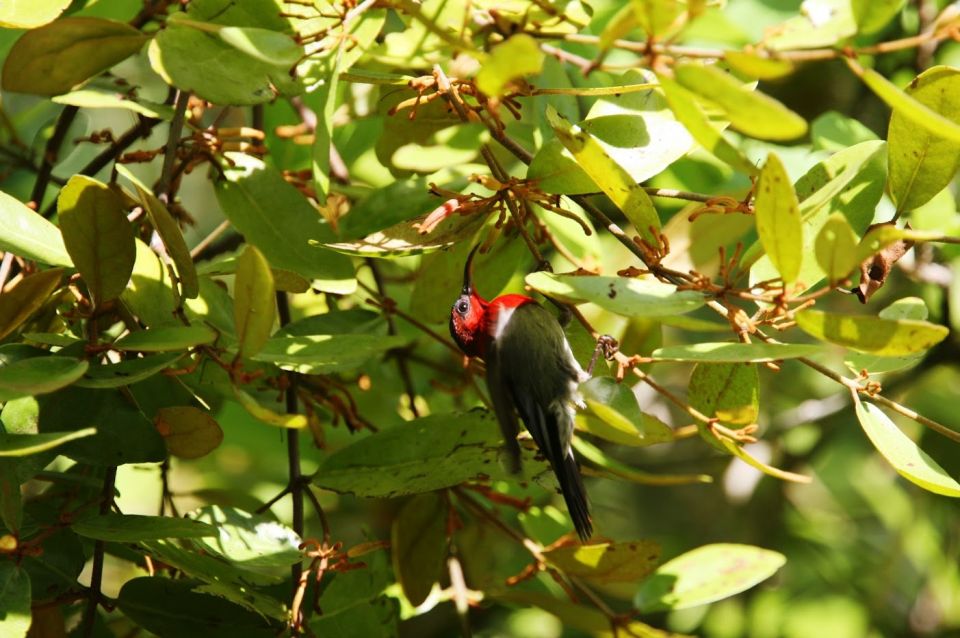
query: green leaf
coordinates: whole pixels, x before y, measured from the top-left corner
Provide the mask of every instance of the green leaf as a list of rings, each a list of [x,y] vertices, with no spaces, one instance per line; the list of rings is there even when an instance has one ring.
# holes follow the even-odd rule
[[[488,96],[495,97],[500,96],[512,80],[539,73],[543,65],[544,55],[535,39],[525,33],[520,33],[495,46],[483,63],[476,77],[477,87]]]
[[[877,33],[891,21],[901,10],[905,4],[907,0],[851,0],[851,5],[853,16],[858,28],[858,34],[869,35]]]
[[[712,544],[697,548],[669,561],[660,567],[641,585],[634,600],[634,606],[642,613],[681,609],[702,605],[732,596],[748,589],[773,575],[786,561],[785,557],[777,552],[753,546],[736,544]]]
[[[785,285],[795,281],[799,273],[803,255],[803,228],[796,194],[782,163],[776,155],[771,152],[760,174],[756,189],[755,210],[757,229],[761,242],[767,254],[780,274]]]
[[[356,284],[352,262],[348,258],[326,249],[320,244],[335,241],[335,235],[318,212],[295,187],[286,182],[278,170],[267,166],[260,160],[244,154],[228,154],[234,166],[224,169],[227,179],[217,184],[217,197],[224,213],[249,242],[260,250],[272,266],[293,271],[313,281],[315,287],[326,292],[348,294],[354,291]]]
[[[830,47],[855,34],[857,29],[852,13],[850,0],[822,0],[809,6],[809,10],[789,19],[782,24],[769,29],[764,41],[766,48],[776,51]]]
[[[593,635],[609,635],[610,625],[608,618],[595,607],[573,603],[567,597],[557,598],[539,591],[524,590],[516,588],[510,588],[496,592],[494,597],[496,601],[519,606],[523,608],[536,607],[545,611],[559,619],[563,626]]]
[[[844,359],[845,365],[857,375],[865,369],[871,374],[895,371],[909,367],[921,361],[926,353],[920,352],[900,357],[889,357],[862,353],[848,352]],[[878,314],[881,319],[898,320],[902,319],[915,320],[926,320],[929,314],[925,302],[917,297],[907,297],[898,300],[881,310]]]
[[[733,343],[719,342],[664,347],[656,350],[651,355],[653,359],[661,361],[692,361],[722,363],[745,362],[764,362],[811,356],[824,351],[820,345],[797,344]]]
[[[697,309],[705,303],[704,295],[694,291],[677,291],[675,286],[654,280],[606,276],[557,275],[541,271],[532,273],[525,278],[526,283],[541,293],[565,302],[574,303],[592,302],[613,313],[631,317],[661,317],[685,313]]]
[[[269,425],[279,427],[296,429],[306,427],[308,423],[307,417],[302,414],[279,413],[260,405],[256,398],[242,390],[234,385],[233,390],[234,397],[246,411],[259,420]]]
[[[752,162],[724,136],[722,130],[712,123],[697,100],[697,96],[673,80],[664,76],[659,76],[658,79],[671,110],[693,138],[706,150],[731,166],[749,175],[756,175],[759,171]]]
[[[188,579],[174,580],[163,577],[139,577],[126,582],[121,589],[117,603],[121,612],[141,627],[159,636],[175,636],[187,638],[271,638],[279,631],[278,626],[271,625],[261,616],[217,596],[201,592],[202,583]]]
[[[557,137],[566,149],[572,154],[579,165],[624,214],[641,236],[656,245],[657,240],[656,233],[660,227],[660,221],[653,203],[642,187],[612,158],[592,135],[586,131],[562,118],[552,107],[547,106],[546,116]]]
[[[75,521],[71,526],[74,532],[81,536],[98,540],[125,543],[173,538],[197,538],[207,536],[217,536],[218,529],[212,525],[187,519],[169,517],[108,513],[101,515],[97,515]]]
[[[424,602],[440,576],[448,554],[447,525],[449,503],[444,496],[435,491],[414,496],[406,502],[394,520],[391,531],[391,553],[394,571],[402,587],[404,594],[411,605],[418,606]]]
[[[31,625],[31,586],[30,579],[26,571],[12,561],[5,560],[0,563],[0,635],[11,638],[25,638]]]
[[[717,66],[692,63],[680,63],[675,68],[676,81],[685,88],[719,107],[733,128],[749,136],[761,139],[778,141],[791,140],[806,134],[807,130],[806,120],[769,96],[743,85],[731,75],[721,70]]]
[[[956,122],[944,116],[902,91],[895,85],[873,69],[863,69],[856,67],[854,63],[848,60],[848,63],[874,93],[903,118],[910,122],[914,126],[922,128],[942,140],[947,140],[953,143],[960,143],[960,122]]]
[[[135,28],[124,23],[99,18],[79,17],[67,17],[27,32],[17,40],[6,57],[2,75],[2,87],[7,91],[53,96],[68,92],[76,86],[108,69],[138,51],[149,38]]]
[[[597,584],[622,583],[636,583],[651,573],[659,561],[660,555],[660,545],[652,540],[639,540],[641,541],[610,542],[574,545],[563,545],[546,550],[543,554],[548,563],[568,576],[585,579]]]
[[[96,434],[96,428],[86,428],[77,431],[64,433],[30,434],[0,434],[0,457],[20,457],[39,453],[52,449],[70,441]]]
[[[150,327],[165,325],[182,325],[175,315],[177,306],[170,273],[157,254],[143,241],[136,239],[134,268],[126,288],[121,294],[122,303],[146,325]],[[188,305],[195,300],[187,300]]]
[[[193,459],[202,457],[216,449],[223,440],[223,432],[216,420],[206,412],[190,406],[161,407],[154,418],[154,424],[162,437],[169,453],[180,458]]]
[[[296,42],[290,35],[271,30],[253,27],[228,27],[220,27],[216,32],[222,40],[239,51],[259,61],[288,69],[296,64],[304,55],[303,47]],[[182,24],[186,21],[178,21]]]
[[[935,232],[914,230],[906,228],[898,228],[891,224],[881,224],[873,227],[864,236],[856,247],[855,256],[855,261],[859,264],[881,251],[888,246],[900,240],[913,241],[927,241],[939,238],[939,233]]]
[[[688,395],[691,406],[707,416],[717,418],[721,423],[736,426],[744,426],[756,423],[759,413],[759,376],[756,366],[748,363],[698,363],[694,368],[689,382]],[[705,426],[698,422],[698,428],[702,437],[713,445],[717,438],[705,431]]]
[[[735,50],[724,51],[724,61],[734,70],[743,75],[762,80],[775,80],[791,74],[795,68],[794,63],[787,59],[783,59]]]
[[[218,534],[206,537],[195,542],[205,551],[222,558],[246,571],[251,571],[274,582],[280,582],[289,577],[290,566],[300,561],[303,555],[299,547],[301,539],[293,530],[264,515],[255,515],[236,508],[209,505],[189,514],[190,518],[217,527]]]
[[[659,39],[676,31],[684,23],[680,19],[688,9],[688,4],[691,8],[696,3],[680,0],[631,0],[631,4],[634,9],[637,21],[640,26],[648,36]]]
[[[829,111],[817,117],[811,124],[811,138],[814,150],[824,150],[832,152],[837,152],[859,143],[878,139],[876,134],[858,120],[846,116],[835,111]]]
[[[172,120],[174,111],[172,106],[154,102],[122,93],[117,92],[112,86],[104,87],[96,86],[92,83],[83,88],[50,98],[53,103],[72,105],[87,109],[124,109],[146,117],[168,121]],[[121,174],[129,170],[122,163],[114,165]]]
[[[856,261],[856,247],[858,243],[858,238],[843,213],[833,213],[821,229],[816,238],[815,251],[817,262],[826,274],[830,282],[837,282],[846,279],[859,264]]]
[[[0,248],[5,252],[10,252],[21,257],[56,266],[73,267],[73,262],[65,247],[60,230],[36,212],[27,207],[18,200],[0,190]]]
[[[234,291],[234,304],[235,322],[240,351],[243,355],[254,356],[259,352],[270,337],[276,318],[276,296],[270,267],[263,255],[255,246],[248,245],[238,260]]]
[[[923,321],[903,319],[895,320],[869,316],[840,315],[816,310],[805,310],[796,314],[796,320],[799,327],[815,338],[847,347],[857,351],[886,356],[902,356],[924,351],[942,341],[949,334],[949,329],[944,326]]]
[[[20,533],[23,516],[21,485],[22,480],[18,471],[20,464],[16,460],[6,459],[0,459],[0,520],[8,530],[16,534]],[[4,600],[0,596],[0,601]]]
[[[88,368],[88,363],[71,357],[57,356],[41,356],[16,361],[0,367],[0,400],[6,401],[18,397],[51,393],[73,383],[82,377]]]
[[[136,255],[133,229],[124,212],[123,203],[115,192],[105,185],[89,177],[74,175],[60,191],[57,204],[60,224],[66,249],[84,280],[97,306],[119,296],[125,289],[133,271]]]
[[[250,41],[252,30],[259,34],[252,36],[262,43],[267,38],[258,32],[278,31],[276,36],[270,36],[274,50],[282,37],[293,43],[289,36],[285,36],[280,31],[290,31],[289,26],[279,15],[279,6],[272,2],[248,3],[250,11],[226,10],[220,2],[192,2],[186,13],[186,19],[171,19],[152,41],[148,49],[149,59],[153,68],[167,83],[200,96],[217,104],[252,105],[272,101],[278,95],[297,95],[303,88],[290,74],[289,65],[279,65],[276,60],[264,61],[271,54],[257,51],[257,56],[247,54],[257,45]],[[235,27],[227,30],[226,39],[222,35],[223,27]]]
[[[960,167],[960,138],[947,138],[938,130],[932,130],[910,118],[904,111],[895,109],[891,115],[888,133],[889,149],[888,157],[890,194],[896,204],[898,212],[913,210],[927,202],[950,183]],[[915,78],[906,89],[907,96],[960,126],[960,105],[953,97],[960,93],[960,69],[943,66],[936,66],[925,71]]]
[[[72,0],[33,0],[29,2],[7,2],[0,6],[0,27],[12,29],[18,28],[25,29],[32,29],[48,23],[57,18],[70,4]]]
[[[593,137],[613,160],[628,173],[635,183],[640,183],[660,173],[691,150],[695,141],[670,110],[665,99],[654,83],[655,75],[634,70],[612,80],[628,90],[621,94],[600,96],[579,126]],[[537,184],[544,192],[562,194],[582,194],[596,191],[597,186],[558,139],[547,139],[535,155],[527,171],[527,179],[537,179]]]
[[[503,452],[499,428],[493,413],[478,411],[458,414],[439,414],[400,424],[357,441],[327,456],[312,479],[313,484],[324,489],[366,497],[389,498],[432,491],[483,478],[504,479],[511,477],[498,461]],[[524,452],[524,473],[528,478],[544,473],[547,468],[543,463],[534,460],[532,452]]]
[[[868,437],[876,448],[901,476],[927,490],[939,494],[952,497],[960,497],[960,484],[911,440],[874,404],[861,402],[858,396],[855,400],[855,406],[858,419]]]
[[[89,367],[82,377],[76,381],[75,385],[87,388],[114,388],[133,384],[151,377],[172,365],[183,356],[184,352],[174,352],[154,355],[142,358],[125,359],[117,363],[93,365]]]
[[[618,442],[634,446],[648,445],[673,440],[673,431],[661,422],[642,413],[636,397],[629,387],[609,377],[593,377],[580,386],[580,391],[590,412],[612,430],[612,436],[617,437]],[[604,438],[612,438],[610,434],[606,436],[595,431],[597,426],[588,426],[587,430]]]
[[[7,289],[0,297],[0,340],[18,328],[38,310],[49,301],[52,294],[60,285],[64,270],[60,268],[55,268],[24,277],[12,288]]]
[[[383,336],[363,334],[343,334],[339,335],[312,335],[289,337],[277,336],[267,341],[261,351],[251,358],[255,360],[275,364],[283,369],[308,374],[325,374],[348,371],[355,369],[374,357],[381,355],[391,349],[405,345],[410,340],[400,336]]]
[[[481,214],[464,216],[454,215],[447,218],[428,233],[421,232],[418,225],[426,219],[427,215],[422,215],[373,233],[359,240],[326,243],[327,247],[345,254],[366,257],[392,257],[414,255],[445,249],[462,242],[471,242],[486,220],[486,216]],[[437,207],[444,203],[437,201]]]
[[[199,284],[194,263],[179,226],[162,202],[150,192],[142,187],[139,183],[135,183],[140,200],[148,214],[153,225],[162,240],[168,254],[175,265],[180,282],[182,296],[186,298],[196,298],[199,293]],[[117,172],[124,172],[119,164]]]
[[[194,326],[185,326],[163,327],[136,331],[111,344],[112,348],[121,351],[148,352],[160,352],[184,350],[200,345],[212,344],[217,338],[216,332],[204,326],[196,325]]]

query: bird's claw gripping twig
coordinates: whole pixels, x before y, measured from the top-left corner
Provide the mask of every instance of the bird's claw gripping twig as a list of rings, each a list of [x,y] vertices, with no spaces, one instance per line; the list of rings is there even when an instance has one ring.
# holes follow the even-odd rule
[[[595,349],[588,368],[586,372],[588,376],[592,376],[595,365],[600,354],[602,353],[605,360],[610,361],[614,358],[619,349],[619,342],[610,335],[600,335],[597,339]]]

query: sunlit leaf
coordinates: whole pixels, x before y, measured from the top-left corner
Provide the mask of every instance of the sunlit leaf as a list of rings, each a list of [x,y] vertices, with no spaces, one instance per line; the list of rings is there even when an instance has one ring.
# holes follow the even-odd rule
[[[771,153],[760,174],[756,189],[755,210],[757,230],[764,249],[783,279],[784,284],[792,283],[798,276],[803,256],[803,229],[797,196],[781,161],[775,154]]]
[[[960,167],[960,139],[946,137],[940,130],[934,130],[910,117],[905,111],[895,108],[891,116],[888,133],[889,149],[890,193],[899,211],[911,211],[927,202],[950,183]],[[960,69],[937,65],[921,73],[906,89],[906,96],[960,126],[960,104],[952,97],[960,93]]]
[[[91,388],[113,388],[133,384],[146,379],[170,367],[183,356],[184,352],[173,352],[154,355],[142,358],[130,358],[114,363],[91,365],[80,379],[76,381],[76,386]]]
[[[714,479],[708,474],[668,474],[647,472],[625,464],[613,458],[598,447],[590,443],[581,437],[574,437],[573,444],[579,458],[587,461],[601,470],[602,474],[611,478],[623,480],[643,485],[682,485],[702,483],[711,483]],[[567,533],[568,527],[565,523],[563,533]]]
[[[674,315],[692,311],[706,303],[704,296],[694,291],[677,291],[675,286],[654,280],[605,276],[556,275],[545,272],[535,272],[525,278],[526,283],[543,294],[570,303],[592,302],[611,312],[625,316],[638,317],[654,317]]]
[[[693,607],[729,597],[746,590],[767,579],[786,563],[786,557],[777,552],[753,546],[733,544],[713,544],[697,548],[669,561],[657,569],[641,586],[634,600],[635,606],[643,613]]]
[[[493,47],[477,75],[476,79],[477,87],[486,94],[493,97],[499,96],[507,85],[514,79],[538,73],[543,65],[544,54],[533,37],[522,33],[512,36],[503,42]]]
[[[731,68],[744,75],[762,80],[773,80],[781,78],[792,73],[795,67],[791,60],[772,57],[768,57],[753,53],[734,50],[724,52],[724,59]]]
[[[265,343],[261,351],[252,357],[254,360],[273,363],[284,369],[309,374],[325,374],[355,369],[374,357],[394,348],[407,344],[407,339],[399,336],[381,336],[365,334],[341,334],[334,335],[276,336]]]
[[[219,533],[194,541],[207,552],[220,557],[248,571],[253,571],[278,583],[289,576],[289,566],[301,560],[302,556],[299,546],[301,539],[292,529],[275,521],[268,515],[255,515],[236,508],[209,505],[189,514],[190,518],[216,527]]]
[[[774,140],[788,140],[797,138],[807,132],[806,120],[769,96],[743,85],[731,75],[721,70],[715,65],[706,65],[691,63],[682,63],[675,67],[676,81],[685,88],[720,107],[733,128],[747,135],[761,139]]]
[[[623,213],[642,237],[655,244],[660,222],[654,205],[644,190],[605,150],[590,133],[562,118],[553,108],[548,106],[546,112],[546,116],[557,137],[564,146],[574,157],[580,166]]]
[[[900,430],[878,407],[871,403],[864,403],[857,398],[855,404],[858,420],[872,443],[901,476],[929,491],[951,497],[960,497],[960,484]]]
[[[673,440],[673,431],[661,422],[642,413],[636,397],[628,386],[617,382],[609,377],[595,377],[580,386],[580,391],[589,411],[612,431],[605,434],[596,431],[596,426],[588,426],[587,430],[603,438],[616,438],[619,443],[636,446],[653,444]]]
[[[901,10],[905,4],[907,0],[851,0],[851,5],[853,16],[858,28],[858,33],[868,35],[876,33],[883,29]]]
[[[857,265],[855,251],[858,239],[846,218],[842,213],[834,213],[829,218],[816,237],[815,249],[817,261],[832,283],[847,278]]]
[[[10,195],[0,191],[0,249],[25,258],[56,266],[74,267],[64,244],[60,229]]]
[[[244,356],[254,356],[259,352],[270,337],[276,317],[276,298],[272,274],[268,263],[260,251],[254,246],[248,245],[238,260],[234,290],[234,316],[240,351]]]
[[[656,542],[649,540],[596,543],[577,545],[566,545],[550,549],[544,552],[547,562],[559,569],[568,576],[580,577],[598,583],[638,582],[652,572],[659,561],[660,547]]]
[[[72,0],[33,0],[29,2],[7,2],[0,6],[0,27],[7,28],[13,28],[32,29],[48,23],[57,18],[70,4]]]
[[[294,414],[280,413],[265,407],[260,404],[257,399],[234,385],[233,391],[235,398],[247,412],[264,423],[278,427],[297,429],[306,427],[308,423],[307,417],[301,414]]]
[[[756,365],[741,363],[698,363],[691,374],[688,390],[688,395],[691,406],[707,416],[717,418],[721,423],[737,426],[744,426],[756,423],[759,412],[759,377]],[[697,423],[701,436],[714,445],[717,438],[704,431],[705,425]]]
[[[822,345],[797,344],[734,343],[722,342],[718,343],[703,343],[662,347],[652,353],[652,359],[666,361],[692,361],[722,363],[739,362],[763,362],[810,356],[823,351]]]
[[[0,563],[0,633],[11,638],[25,638],[31,626],[31,581],[25,569],[11,560],[5,560]]]
[[[863,315],[842,315],[811,309],[796,313],[796,320],[799,327],[810,335],[822,340],[848,347],[854,350],[886,356],[901,356],[924,351],[942,341],[950,331],[944,326],[923,321],[904,319],[895,320]]]

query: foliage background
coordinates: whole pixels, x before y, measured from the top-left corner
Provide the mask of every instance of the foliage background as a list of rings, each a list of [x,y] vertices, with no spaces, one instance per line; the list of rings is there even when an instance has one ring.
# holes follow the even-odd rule
[[[683,407],[710,412],[718,390],[691,385],[695,354],[639,366],[665,393],[630,376],[617,387],[611,363],[587,396],[597,402],[580,423],[595,454],[584,463],[598,531],[631,557],[617,578],[554,552],[537,575],[506,585],[536,560],[520,541],[527,536],[542,550],[570,528],[547,479],[480,481],[481,489],[440,489],[449,476],[495,465],[497,433],[488,419],[465,411],[483,405],[481,375],[440,342],[467,251],[479,239],[492,246],[476,265],[480,292],[522,291],[538,261],[512,221],[494,233],[496,197],[511,192],[527,231],[557,273],[581,267],[609,276],[643,265],[631,236],[649,234],[650,207],[594,197],[561,200],[594,234],[538,205],[559,203],[504,177],[534,177],[547,193],[603,191],[587,175],[622,175],[602,161],[573,177],[542,179],[564,161],[562,139],[580,139],[547,106],[574,124],[606,108],[609,129],[584,127],[599,138],[627,140],[618,166],[647,185],[672,251],[662,264],[682,273],[693,267],[718,281],[717,247],[773,249],[736,204],[749,196],[752,174],[774,153],[793,182],[837,152],[860,148],[814,186],[847,188],[823,209],[845,215],[858,234],[896,214],[929,235],[900,261],[864,309],[853,295],[824,294],[816,309],[873,316],[899,298],[938,326],[960,326],[954,265],[957,258],[956,131],[909,123],[883,151],[855,145],[888,137],[891,108],[908,113],[917,102],[864,84],[871,68],[900,88],[933,65],[960,66],[955,3],[731,0],[725,3],[669,2],[455,2],[301,3],[193,1],[184,8],[165,2],[52,0],[0,10],[3,69],[2,185],[4,366],[27,361],[3,380],[3,541],[0,634],[30,635],[273,635],[289,624],[320,636],[545,636],[676,632],[710,636],[948,636],[960,631],[957,505],[957,441],[898,415],[894,420],[933,460],[938,494],[899,477],[886,460],[910,444],[870,445],[844,385],[792,359],[773,370],[752,353],[740,356],[758,374],[732,393],[726,436],[712,434]],[[622,353],[648,356],[660,347],[736,340],[728,323],[707,307],[678,317],[663,308],[674,297],[633,299],[618,315],[602,305],[605,293],[570,291],[571,281],[537,274],[527,284],[579,305],[589,326],[620,339]],[[897,369],[878,376],[883,395],[933,420],[956,438],[957,342],[954,332],[935,345],[900,338],[901,360],[861,359],[847,370],[848,349],[822,343],[816,362],[853,380],[859,367]],[[806,120],[797,136],[776,133],[798,123],[787,111],[726,110],[703,100],[722,94],[720,83],[687,82],[670,71],[719,48],[792,61],[785,70],[741,61],[742,69],[762,70],[759,89]],[[706,580],[708,593],[673,600],[650,593],[653,565],[714,542],[774,549],[787,559],[740,567],[746,581],[768,581],[744,593],[702,560],[689,569]],[[662,100],[642,126],[635,119],[657,90],[598,97],[590,91],[657,79],[682,83],[705,118],[735,121],[713,156],[684,135]],[[433,64],[455,79],[475,78],[493,104],[462,88],[466,104],[484,106],[484,119],[463,124],[443,96],[413,106],[417,86],[434,95]],[[139,384],[80,389],[91,367],[134,362],[154,351],[180,353]],[[26,48],[23,27],[49,28],[78,17],[117,21],[89,45],[40,64],[58,46],[82,41],[87,27]],[[329,555],[320,586],[308,585],[303,620],[290,619],[300,557],[293,529]],[[160,227],[168,208],[195,256],[199,293],[182,314],[196,331],[182,332],[174,289],[189,298],[190,271]],[[422,460],[462,427],[480,440],[476,456]],[[882,152],[932,178],[910,195],[890,181]],[[761,440],[743,448],[763,464],[812,478],[809,484],[773,478],[730,456],[753,433]],[[459,212],[429,234],[416,233],[412,221],[464,193]],[[29,201],[63,230],[66,253],[27,220]],[[133,235],[172,256],[179,286],[142,245],[133,265]],[[906,141],[927,135],[939,143],[926,165],[910,159]],[[93,348],[143,327],[156,341],[148,346]],[[333,335],[300,360],[284,335]],[[501,129],[491,120],[536,157],[530,171],[497,141]],[[581,362],[590,358],[591,336],[575,318],[567,329]],[[425,425],[366,448],[355,447],[368,437],[386,435],[418,416]],[[365,475],[329,460],[348,448],[374,470]],[[170,520],[197,509],[219,532]],[[519,119],[504,96],[525,86],[558,91],[517,97]],[[926,105],[958,124],[956,99]],[[779,270],[814,253],[784,248]],[[410,473],[390,464],[391,453],[422,462]],[[122,196],[74,176],[79,173],[124,187]],[[792,343],[819,344],[795,327],[781,336]],[[605,215],[627,230],[621,238],[603,229]],[[522,30],[551,32],[536,40],[508,39]],[[96,282],[80,254],[109,273]],[[69,187],[98,205],[70,204]],[[245,518],[288,489],[261,518]],[[752,119],[775,133],[744,134]],[[850,70],[844,46],[864,53]],[[117,519],[96,515],[108,511],[115,486]],[[92,218],[109,229],[90,240]],[[46,369],[52,352],[69,368]],[[530,454],[528,478],[544,469]],[[91,320],[90,294],[104,300]],[[71,232],[66,207],[81,219]],[[309,577],[322,563],[304,559]],[[190,416],[158,410],[187,406]],[[754,300],[733,299],[753,314]],[[790,216],[775,204],[767,215]]]

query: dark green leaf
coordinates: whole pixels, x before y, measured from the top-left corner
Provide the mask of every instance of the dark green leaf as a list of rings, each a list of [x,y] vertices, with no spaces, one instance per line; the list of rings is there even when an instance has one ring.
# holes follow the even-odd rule
[[[71,357],[55,356],[41,356],[17,361],[0,367],[0,399],[4,401],[23,396],[46,394],[60,389],[73,383],[82,377],[88,368],[88,363]]]
[[[12,288],[5,290],[0,298],[0,340],[15,330],[49,300],[50,295],[59,287],[64,270],[60,267],[36,273],[23,278]]]
[[[77,85],[104,71],[140,50],[148,38],[137,29],[124,23],[99,18],[67,17],[26,33],[14,44],[7,57],[3,68],[2,81],[4,90],[42,95],[56,95],[68,92]]]
[[[114,364],[100,364],[90,366],[81,378],[75,382],[77,386],[88,388],[114,388],[133,384],[144,380],[171,366],[184,355],[181,351],[154,355],[142,358],[126,359]]]
[[[111,345],[115,350],[133,352],[160,352],[182,350],[186,350],[195,346],[213,343],[217,337],[217,333],[205,326],[191,326],[165,327],[134,331]]]
[[[181,518],[110,513],[81,519],[73,523],[71,527],[80,536],[106,541],[125,543],[173,538],[197,538],[207,536],[216,536],[218,532],[217,528],[209,524]]]
[[[407,501],[394,520],[391,533],[391,552],[394,570],[408,600],[414,607],[422,604],[439,578],[448,553],[447,533],[448,501],[442,494],[434,492],[416,495]]]
[[[154,423],[171,455],[189,459],[199,458],[208,454],[219,446],[223,439],[223,432],[216,420],[206,412],[190,406],[161,407],[154,419]]]

